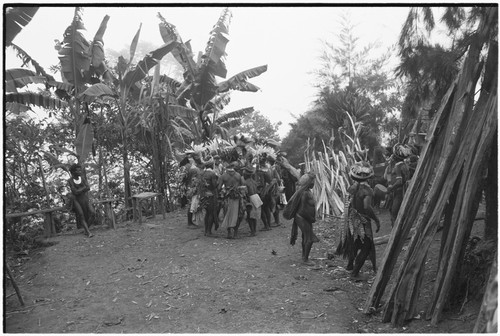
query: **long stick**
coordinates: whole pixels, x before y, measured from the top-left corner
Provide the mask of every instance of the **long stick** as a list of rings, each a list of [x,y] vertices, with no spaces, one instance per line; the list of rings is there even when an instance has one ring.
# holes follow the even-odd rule
[[[6,262],[5,264],[5,268],[11,281],[13,286],[15,290],[21,305],[23,306],[25,305],[19,289],[10,270]]]

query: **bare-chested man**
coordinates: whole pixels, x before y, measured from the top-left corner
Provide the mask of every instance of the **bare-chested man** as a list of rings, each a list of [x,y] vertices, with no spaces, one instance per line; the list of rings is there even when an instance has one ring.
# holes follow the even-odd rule
[[[222,225],[222,227],[227,228],[228,234],[227,239],[236,238],[237,234],[237,228],[241,220],[243,212],[240,211],[240,199],[241,201],[240,187],[244,185],[244,181],[241,175],[235,171],[235,163],[231,163],[227,166],[226,170],[220,178],[218,184],[218,191],[223,193],[227,206]]]
[[[302,176],[298,182],[299,186],[297,190],[288,203],[284,210],[283,214],[286,219],[293,219],[290,243],[293,247],[296,241],[298,233],[298,228],[300,228],[302,235],[302,261],[309,265],[313,265],[315,263],[309,260],[309,256],[313,243],[319,242],[319,240],[313,231],[313,224],[316,220],[315,201],[311,190],[314,185],[315,175],[311,173],[307,173]]]

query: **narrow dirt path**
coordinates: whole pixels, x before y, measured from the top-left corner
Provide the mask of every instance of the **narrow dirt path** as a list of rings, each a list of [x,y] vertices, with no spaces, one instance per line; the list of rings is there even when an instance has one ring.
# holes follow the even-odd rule
[[[406,330],[393,328],[359,312],[371,284],[352,282],[343,268],[346,262],[338,257],[330,261],[326,257],[336,246],[335,225],[330,221],[320,221],[314,228],[322,242],[313,245],[311,256],[317,266],[305,266],[300,261],[300,241],[293,247],[289,245],[290,221],[282,220],[282,225],[269,231],[259,231],[256,237],[250,237],[247,223],[242,223],[240,239],[228,240],[222,230],[216,231],[216,237],[204,237],[203,228],[187,229],[185,211],[168,213],[165,221],[159,216],[140,225],[132,222],[120,223],[117,231],[99,227],[94,229],[95,236],[89,239],[79,232],[69,232],[50,239],[55,245],[33,252],[21,263],[19,258],[10,259],[9,263],[12,267],[26,303],[22,308],[14,294],[5,299],[4,326],[7,333],[350,333],[354,332],[397,333]],[[388,233],[391,225],[384,224],[379,236]],[[384,246],[377,246],[377,256],[380,263]],[[368,262],[362,270],[372,276],[371,266]],[[7,294],[13,292],[13,288],[7,288]]]

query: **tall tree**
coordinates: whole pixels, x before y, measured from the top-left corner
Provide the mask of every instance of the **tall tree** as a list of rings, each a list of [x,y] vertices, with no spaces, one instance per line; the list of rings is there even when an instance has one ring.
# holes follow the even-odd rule
[[[387,52],[378,57],[371,57],[375,52],[375,44],[370,44],[361,48],[354,31],[354,27],[348,15],[344,15],[340,18],[341,28],[336,42],[330,41],[324,42],[324,49],[320,57],[321,65],[315,72],[316,76],[317,97],[313,108],[305,113],[297,122],[293,132],[288,133],[288,137],[299,137],[303,136],[316,138],[315,144],[318,150],[322,150],[322,140],[327,143],[331,141],[335,149],[341,149],[347,140],[346,133],[350,128],[349,117],[362,124],[359,136],[362,147],[369,148],[371,154],[375,147],[379,146],[382,140],[382,130],[381,125],[390,113],[395,111],[398,107],[398,96],[394,91],[394,81],[386,70]],[[284,139],[284,144],[304,143],[307,138],[297,141]],[[304,127],[304,132],[298,131],[299,127]],[[348,136],[352,138],[353,133]]]

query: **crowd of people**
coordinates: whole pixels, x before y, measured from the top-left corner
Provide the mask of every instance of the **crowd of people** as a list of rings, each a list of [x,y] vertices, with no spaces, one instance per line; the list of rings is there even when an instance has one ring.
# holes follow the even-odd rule
[[[212,236],[212,230],[221,227],[227,231],[227,239],[237,238],[240,225],[244,220],[249,224],[250,236],[255,236],[258,222],[262,223],[261,231],[271,230],[271,224],[280,225],[280,210],[283,210],[283,217],[292,221],[290,244],[295,245],[300,228],[302,241],[302,261],[307,264],[313,264],[308,260],[313,243],[319,242],[319,238],[314,234],[313,225],[316,220],[316,203],[311,190],[314,185],[315,175],[308,171],[298,179],[293,177],[281,163],[286,154],[278,150],[266,151],[257,154],[248,150],[248,142],[241,142],[232,151],[233,155],[226,155],[223,159],[216,153],[188,151],[182,163],[186,170],[184,182],[186,194],[190,200],[187,215],[187,227],[197,227],[204,224],[206,236]],[[366,260],[370,259],[375,272],[376,268],[375,246],[373,240],[372,222],[376,225],[375,233],[380,230],[380,221],[374,209],[374,204],[378,190],[383,190],[383,204],[389,210],[393,226],[403,198],[417,164],[418,156],[418,148],[407,145],[397,144],[393,147],[389,148],[384,176],[380,177],[384,186],[373,185],[374,172],[371,164],[365,160],[354,162],[350,168],[349,175],[352,182],[347,191],[343,223],[337,253],[347,259],[347,270],[351,270],[353,279],[362,279],[359,273]],[[287,184],[294,189],[285,188]],[[205,213],[204,218],[199,215]]]
[[[280,226],[280,212],[287,203],[285,189],[289,186],[295,186],[295,181],[287,181],[294,176],[283,173],[283,166],[280,164],[287,154],[276,149],[278,144],[270,140],[259,146],[249,146],[250,140],[241,137],[236,139],[234,147],[223,153],[207,150],[191,150],[184,153],[185,156],[179,164],[184,169],[183,188],[183,196],[187,201],[187,226],[195,228],[203,224],[206,236],[213,236],[213,229],[217,230],[221,228],[227,231],[227,239],[238,238],[238,229],[244,219],[249,225],[251,237],[257,234],[257,223],[259,219],[262,223],[261,231],[270,231],[272,222],[276,226]]]
[[[228,239],[239,238],[238,231],[243,220],[248,223],[251,237],[257,236],[258,221],[262,223],[260,230],[265,231],[271,230],[272,226],[280,226],[280,211],[283,210],[283,217],[292,221],[290,244],[295,245],[300,228],[302,241],[302,261],[307,264],[313,264],[308,260],[313,243],[320,241],[314,233],[313,226],[316,220],[316,203],[311,191],[314,185],[315,175],[310,171],[299,176],[297,171],[291,174],[285,152],[279,151],[279,144],[271,140],[256,146],[243,137],[235,137],[234,147],[222,152],[204,149],[186,151],[180,165],[183,170],[181,203],[187,210],[187,227],[192,228],[204,227],[204,234],[208,237],[213,236],[213,230],[226,229]],[[375,233],[380,230],[380,221],[374,209],[378,193],[382,190],[384,206],[389,209],[392,227],[396,220],[404,195],[418,163],[418,148],[407,145],[397,144],[389,152],[384,176],[376,180],[383,184],[373,185],[374,170],[369,162],[361,159],[350,166],[349,174],[352,184],[348,187],[339,242],[336,253],[347,259],[347,270],[352,271],[351,276],[355,279],[364,279],[359,273],[366,260],[369,258],[376,273],[376,262],[372,223],[376,225]],[[93,210],[88,198],[89,184],[83,175],[81,165],[75,164],[70,167],[71,178],[67,181],[71,190],[69,206],[77,215],[77,222],[81,224],[86,234],[91,237],[88,223]]]

